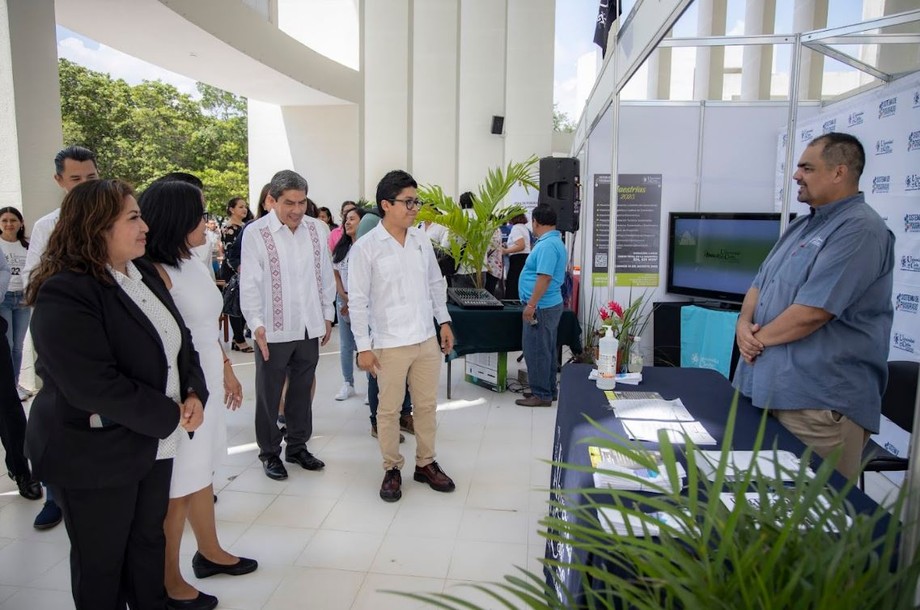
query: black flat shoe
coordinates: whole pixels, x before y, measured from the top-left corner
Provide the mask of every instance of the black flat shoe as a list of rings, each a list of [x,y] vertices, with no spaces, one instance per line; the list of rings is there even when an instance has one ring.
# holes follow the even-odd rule
[[[317,458],[305,449],[304,449],[293,454],[286,455],[285,460],[290,463],[296,463],[306,470],[315,471],[322,470],[326,464],[323,461]]]
[[[32,476],[28,474],[22,475],[10,475],[17,485],[19,494],[24,498],[30,500],[37,500],[42,498],[42,489],[40,483],[32,478]]]
[[[258,565],[257,560],[240,557],[237,563],[230,565],[225,565],[214,563],[206,558],[197,551],[192,560],[193,571],[196,577],[201,579],[220,574],[235,576],[251,573],[257,569]]]
[[[218,598],[199,591],[196,598],[189,600],[178,600],[167,597],[166,606],[167,610],[212,610],[218,606]]]

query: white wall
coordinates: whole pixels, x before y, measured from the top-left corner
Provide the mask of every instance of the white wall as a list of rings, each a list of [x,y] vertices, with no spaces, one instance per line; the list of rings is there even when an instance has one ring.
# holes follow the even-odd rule
[[[347,199],[355,200],[358,196],[358,110],[356,106],[338,105],[334,106],[284,107],[250,101],[250,201],[253,207],[261,189],[274,173],[282,169],[293,169],[305,177],[309,185],[309,196],[320,206],[325,206],[337,213],[341,202]],[[254,123],[260,127],[253,130]]]

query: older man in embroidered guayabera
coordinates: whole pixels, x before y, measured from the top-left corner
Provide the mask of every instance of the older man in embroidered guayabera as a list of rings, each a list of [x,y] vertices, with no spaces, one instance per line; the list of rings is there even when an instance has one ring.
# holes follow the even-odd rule
[[[329,232],[326,224],[306,215],[308,182],[293,170],[283,170],[273,176],[265,203],[273,211],[253,222],[243,234],[240,276],[241,310],[255,338],[256,392],[255,431],[264,470],[269,479],[282,480],[287,478],[287,472],[280,458],[282,435],[277,425],[278,410],[286,375],[289,380],[285,404],[287,430],[285,460],[309,470],[321,470],[325,464],[309,452],[306,445],[312,433],[312,389],[320,347],[330,339],[336,291],[330,254],[326,242]]]

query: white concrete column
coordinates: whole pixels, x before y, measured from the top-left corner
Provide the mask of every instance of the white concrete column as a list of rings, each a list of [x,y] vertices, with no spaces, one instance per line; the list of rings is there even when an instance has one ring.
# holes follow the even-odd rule
[[[724,58],[725,56],[724,47],[697,47],[696,52],[696,67],[694,77],[694,100],[721,100],[723,95]],[[698,18],[697,35],[701,37],[726,35],[726,28],[727,0],[697,0]]]
[[[364,169],[363,181],[365,197],[373,199],[377,183],[384,174],[393,169],[405,169],[411,172],[410,161],[410,144],[412,140],[409,117],[412,87],[411,78],[411,44],[413,35],[409,17],[409,0],[372,0],[363,3],[363,65],[365,81],[363,112],[363,147]]]
[[[488,169],[503,164],[504,154],[503,136],[490,134],[492,115],[506,116],[505,106],[506,18],[506,0],[461,0],[459,7],[459,27],[458,108],[457,180],[459,191],[473,190],[486,176]]]
[[[801,100],[820,100],[822,91],[824,62],[824,55],[803,47],[801,63],[799,96]],[[828,5],[828,0],[800,0],[795,3],[793,19],[793,32],[800,33],[821,29],[827,27]]]
[[[0,112],[0,205],[12,205],[22,209],[27,227],[31,227],[34,221],[59,205],[62,194],[53,179],[54,169],[53,158],[63,145],[55,25],[54,0],[0,0]]]
[[[647,60],[648,70],[647,93],[647,99],[652,100],[668,100],[670,97],[671,64],[672,48],[657,48],[652,53]]]
[[[540,157],[551,155],[552,150],[552,126],[553,82],[545,75],[553,73],[554,45],[545,41],[554,41],[555,9],[555,0],[507,0],[507,55],[505,71],[505,99],[506,115],[504,149],[504,164],[511,161],[520,162],[533,155]]]
[[[759,45],[757,46],[746,46],[743,50],[741,100],[770,100],[770,89],[772,73],[772,47]],[[774,32],[775,12],[775,0],[746,0],[745,24],[744,31],[745,35],[771,34]]]
[[[446,193],[455,196],[459,193],[457,181],[458,99],[458,40],[459,0],[444,0],[433,2],[412,0],[413,37],[411,118],[412,122],[411,171],[419,183],[440,185]]]

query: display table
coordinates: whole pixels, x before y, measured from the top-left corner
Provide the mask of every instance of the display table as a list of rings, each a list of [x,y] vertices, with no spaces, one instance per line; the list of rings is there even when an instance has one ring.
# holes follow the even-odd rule
[[[590,467],[587,445],[579,443],[580,439],[598,435],[598,430],[585,420],[586,415],[613,433],[625,436],[625,430],[609,408],[606,396],[587,377],[592,367],[584,364],[567,364],[562,370],[552,460]],[[703,424],[721,447],[728,415],[735,393],[728,381],[714,370],[659,367],[644,367],[643,383],[637,386],[618,385],[616,390],[656,391],[665,399],[680,398],[690,413]],[[753,406],[749,400],[740,395],[733,440],[733,449],[748,450],[753,448],[763,411]],[[553,466],[551,478],[551,499],[567,503],[582,503],[582,496],[575,494],[559,494],[558,490],[589,488],[594,486],[592,474]],[[763,447],[772,448],[775,440],[778,449],[790,451],[800,457],[806,447],[774,419],[767,418]],[[574,554],[570,546],[547,540],[546,559],[574,560],[582,563],[595,562],[595,558]],[[558,575],[568,590],[579,602],[583,601],[581,575],[573,570]],[[847,497],[857,512],[870,512],[876,510],[877,504],[855,487]],[[841,489],[847,481],[836,472],[830,481],[833,486]],[[565,518],[565,511],[554,511],[555,516]],[[657,443],[642,443],[650,448],[657,448]],[[681,451],[678,458],[686,465]],[[547,573],[548,582],[552,584],[551,574]]]
[[[517,305],[506,305],[503,309],[489,310],[465,309],[448,303],[448,310],[452,320],[452,327],[455,339],[454,351],[448,355],[447,398],[451,397],[451,361],[458,357],[476,353],[510,352],[522,350],[522,322],[523,306]],[[580,354],[582,350],[581,335],[581,328],[575,313],[565,309],[561,318],[558,333],[557,360],[563,345],[569,346],[573,354]]]

